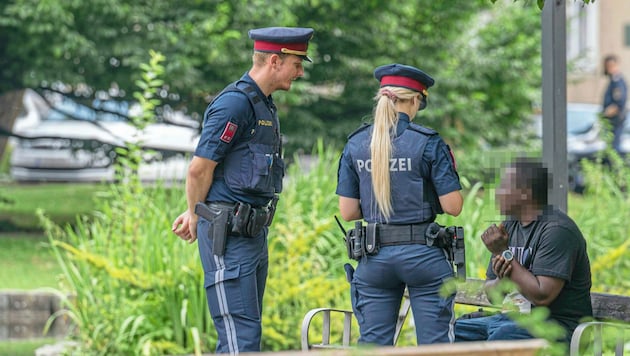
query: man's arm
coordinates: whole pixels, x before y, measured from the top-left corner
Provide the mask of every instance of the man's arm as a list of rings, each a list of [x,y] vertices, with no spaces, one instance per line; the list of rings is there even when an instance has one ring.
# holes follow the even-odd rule
[[[512,260],[509,264],[512,270],[508,277],[517,285],[520,293],[536,306],[548,306],[555,300],[561,291],[565,283],[564,279],[546,276],[535,276],[525,268],[516,260]],[[502,259],[504,264],[506,261],[500,255],[498,259]]]
[[[214,171],[218,163],[215,161],[197,156],[194,156],[189,167],[187,176],[186,189],[188,208],[189,213],[194,214],[194,208],[196,203],[205,201],[205,199],[212,183]]]
[[[194,156],[189,166],[186,183],[186,192],[188,209],[175,219],[172,227],[173,232],[186,241],[193,243],[197,238],[196,229],[198,217],[194,212],[195,203],[204,201],[212,183],[214,171],[218,163],[215,161],[204,158],[198,156]]]
[[[621,79],[615,81],[611,81],[612,91],[612,101],[604,109],[604,117],[612,118],[622,113],[625,108],[627,99],[627,87],[625,81]]]
[[[508,278],[515,283],[520,293],[536,306],[548,306],[555,300],[561,291],[565,283],[564,279],[546,276],[536,276],[529,271],[516,260],[508,262],[501,256],[495,256],[493,259],[493,270],[502,278]],[[498,278],[493,281],[498,281]]]

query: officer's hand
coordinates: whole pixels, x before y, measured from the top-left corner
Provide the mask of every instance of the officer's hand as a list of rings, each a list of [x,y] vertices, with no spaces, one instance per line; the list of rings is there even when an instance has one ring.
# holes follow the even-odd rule
[[[510,276],[512,269],[511,263],[505,260],[501,255],[497,255],[492,258],[492,267],[493,271],[498,278],[507,278]]]
[[[196,240],[196,232],[197,216],[194,214],[190,214],[188,210],[178,216],[174,221],[172,225],[172,231],[178,236],[182,239],[191,243]]]
[[[198,217],[197,215],[193,213],[194,214],[189,214],[190,216],[189,223],[188,221],[189,226],[189,230],[190,236],[188,240],[188,242],[192,244],[192,243],[196,241],[197,237],[197,229]]]
[[[508,236],[507,232],[502,224],[498,226],[495,224],[493,224],[489,227],[482,233],[481,238],[483,242],[491,253],[494,255],[498,255],[508,248]]]

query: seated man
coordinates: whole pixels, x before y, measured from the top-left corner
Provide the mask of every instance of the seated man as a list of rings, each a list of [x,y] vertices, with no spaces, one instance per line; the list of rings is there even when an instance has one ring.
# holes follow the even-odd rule
[[[549,205],[547,199],[550,176],[542,163],[529,159],[518,159],[504,169],[501,182],[495,193],[502,214],[506,219],[502,224],[490,226],[480,237],[492,255],[487,271],[486,288],[494,287],[503,279],[510,279],[517,288],[517,304],[521,313],[528,312],[533,307],[547,307],[550,312],[549,318],[564,328],[566,341],[570,340],[573,331],[583,318],[593,316],[590,296],[591,280],[590,263],[587,253],[586,242],[576,224],[564,213]],[[508,313],[500,313],[495,315],[469,319],[459,319],[455,325],[455,341],[508,340],[534,338],[528,331],[520,327],[510,318]]]

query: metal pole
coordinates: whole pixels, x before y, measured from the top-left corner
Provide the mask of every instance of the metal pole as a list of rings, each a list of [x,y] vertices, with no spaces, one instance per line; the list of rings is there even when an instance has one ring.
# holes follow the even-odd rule
[[[547,0],[544,5],[542,15],[542,100],[543,159],[553,177],[552,184],[549,191],[549,202],[566,213],[567,207],[568,166],[567,160],[566,93],[566,15],[565,0]]]

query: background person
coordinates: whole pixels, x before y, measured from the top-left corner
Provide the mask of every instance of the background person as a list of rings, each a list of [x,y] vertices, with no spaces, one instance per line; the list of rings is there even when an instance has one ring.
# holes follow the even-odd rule
[[[417,68],[398,63],[377,67],[373,74],[380,83],[380,89],[375,96],[374,125],[365,125],[350,135],[339,162],[337,193],[339,197],[340,215],[347,221],[363,219],[369,224],[377,224],[380,248],[377,254],[362,257],[354,274],[350,276],[352,305],[360,327],[359,342],[392,346],[397,318],[405,286],[409,291],[418,344],[453,341],[453,296],[445,298],[438,294],[444,280],[453,277],[453,269],[442,248],[426,246],[424,234],[427,225],[435,220],[436,215],[444,212],[456,216],[461,212],[463,201],[460,192],[461,187],[452,154],[437,132],[411,122],[418,111],[426,107],[428,94],[427,89],[434,84],[433,78]]]
[[[619,154],[623,154],[621,147],[621,136],[623,132],[626,116],[626,104],[628,95],[626,82],[621,72],[617,57],[613,55],[607,55],[604,60],[604,74],[609,77],[609,83],[604,95],[603,102],[603,109],[602,114],[610,123],[613,135],[613,147]]]
[[[498,226],[494,224],[482,233],[481,238],[492,255],[487,271],[486,288],[491,288],[504,279],[510,279],[519,289],[509,296],[522,313],[528,313],[533,308],[543,306],[549,308],[550,318],[565,329],[566,341],[570,341],[571,336],[581,319],[592,316],[590,292],[591,284],[591,274],[586,242],[579,229],[570,217],[548,204],[549,175],[547,169],[538,161],[522,158],[516,160],[504,169],[500,185],[496,191],[496,196],[500,209],[506,220]],[[528,339],[534,337],[526,330],[521,328],[509,317],[509,313],[500,313],[495,315],[469,319],[458,319],[455,325],[456,341]]]
[[[262,304],[268,270],[267,227],[270,223],[275,205],[270,203],[281,190],[284,167],[281,154],[281,139],[277,114],[271,94],[278,90],[289,90],[293,81],[304,75],[302,60],[311,61],[307,54],[308,43],[314,32],[310,28],[274,27],[250,30],[249,37],[254,40],[253,66],[248,72],[218,95],[206,109],[201,137],[188,171],[186,186],[188,209],[173,221],[173,232],[192,244],[199,235],[199,250],[204,271],[208,304],[218,336],[217,353],[236,353],[260,350]],[[200,219],[196,212],[196,203],[205,203],[198,212],[207,215]]]

